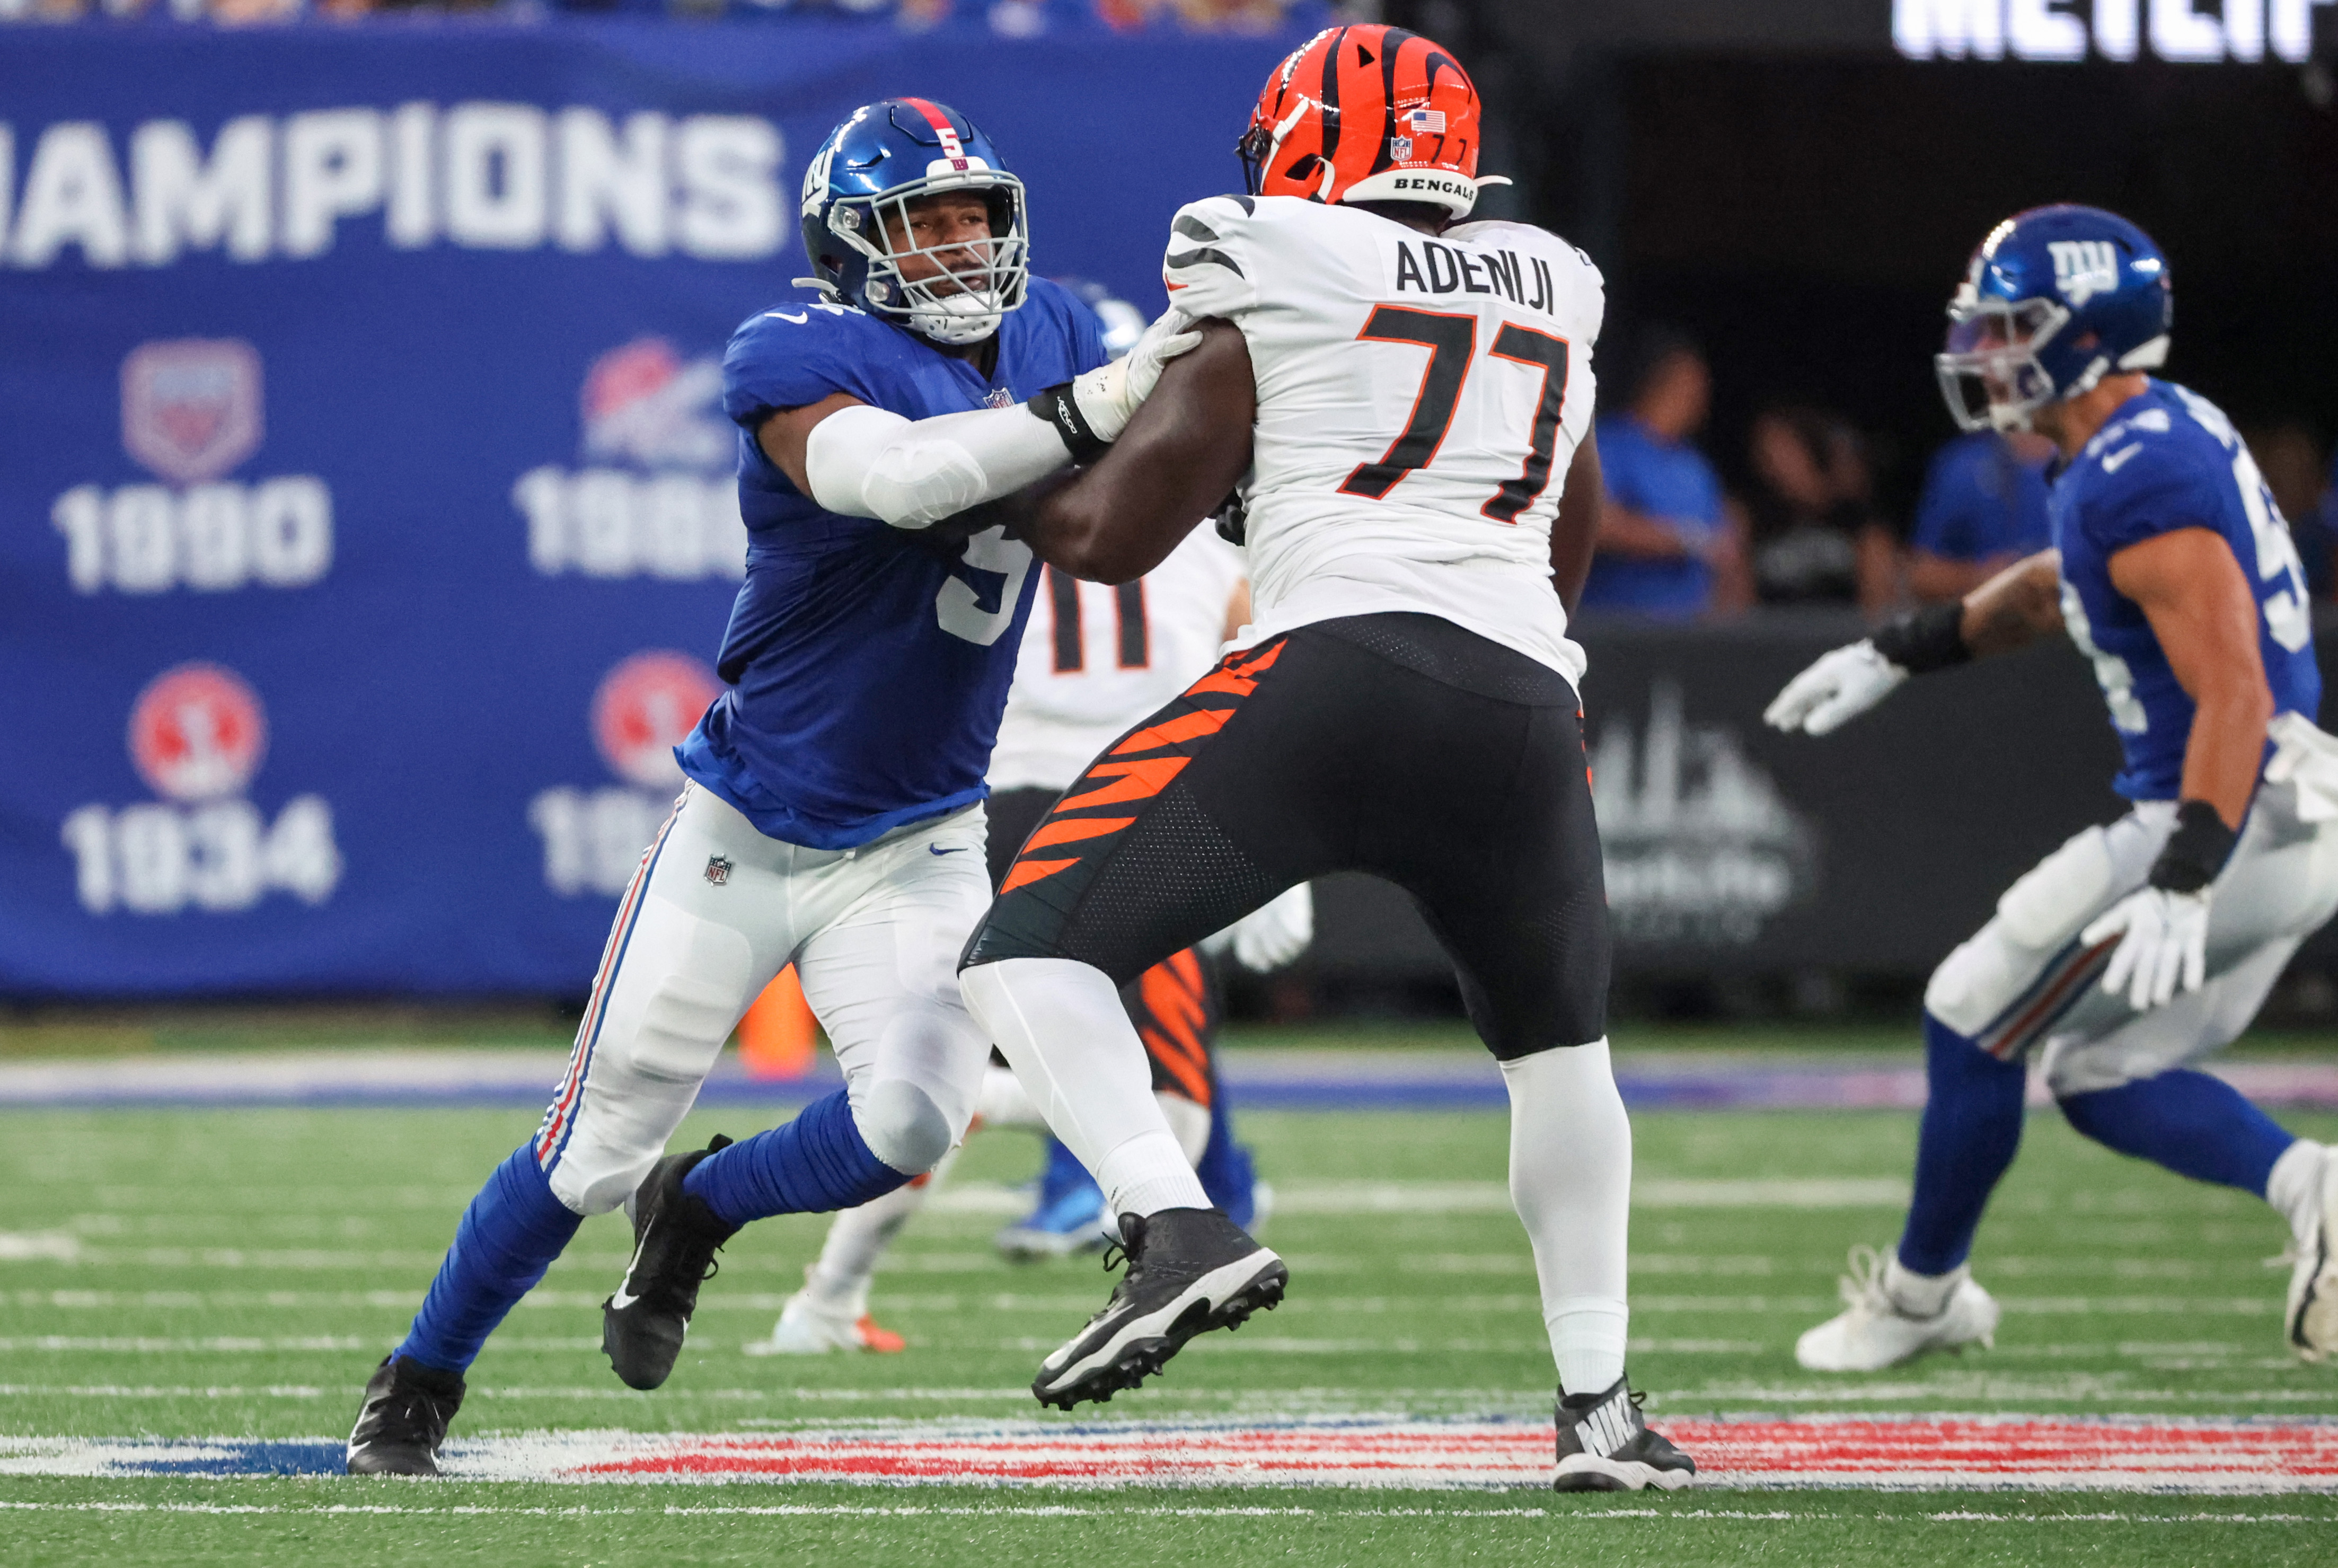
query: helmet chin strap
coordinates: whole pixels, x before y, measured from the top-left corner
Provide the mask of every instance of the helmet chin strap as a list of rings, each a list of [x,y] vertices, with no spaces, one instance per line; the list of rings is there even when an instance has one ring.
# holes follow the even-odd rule
[[[983,306],[968,295],[942,297],[908,310],[906,315],[910,329],[935,341],[959,348],[981,341],[995,333],[1002,319],[1002,311]]]

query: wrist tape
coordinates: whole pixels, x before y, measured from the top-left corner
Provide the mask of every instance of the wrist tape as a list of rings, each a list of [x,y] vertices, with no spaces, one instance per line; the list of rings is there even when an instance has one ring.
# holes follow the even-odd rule
[[[1916,676],[1969,662],[1972,656],[1961,635],[1963,606],[1960,601],[1951,601],[1905,613],[1877,629],[1869,639],[1876,650],[1892,663]]]
[[[1079,407],[1071,380],[1050,387],[1028,399],[1026,406],[1032,414],[1053,426],[1063,441],[1074,462],[1084,466],[1095,463],[1109,449],[1109,444],[1097,436]]]
[[[2193,893],[2210,884],[2228,857],[2238,834],[2225,824],[2215,807],[2204,800],[2183,801],[2177,808],[2177,826],[2152,866],[2148,879],[2149,886],[2179,893]]]

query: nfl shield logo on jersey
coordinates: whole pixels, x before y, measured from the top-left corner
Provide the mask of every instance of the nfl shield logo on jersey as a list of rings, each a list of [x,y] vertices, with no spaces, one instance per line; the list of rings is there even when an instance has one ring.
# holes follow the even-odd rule
[[[250,343],[236,340],[185,340],[148,342],[131,351],[121,371],[123,442],[128,454],[166,479],[192,486],[230,472],[257,449],[263,437],[260,360]]]
[[[734,863],[726,856],[717,854],[710,857],[704,870],[704,878],[712,884],[719,886],[726,884]]]

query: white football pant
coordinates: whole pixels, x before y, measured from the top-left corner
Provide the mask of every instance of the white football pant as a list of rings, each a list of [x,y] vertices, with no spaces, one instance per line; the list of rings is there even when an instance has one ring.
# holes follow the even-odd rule
[[[692,782],[648,852],[621,904],[566,1073],[534,1145],[556,1198],[586,1216],[617,1208],[639,1185],[687,1112],[730,1033],[754,998],[791,962],[842,1069],[857,1128],[879,1160],[911,1175],[928,1170],[965,1134],[989,1050],[961,1002],[955,967],[962,944],[991,900],[985,867],[985,814],[979,805],[905,827],[855,850],[816,851],[766,837],[732,805]]]
[[[1930,1014],[2003,1060],[2015,1060],[2042,1042],[2042,1073],[2057,1097],[2112,1089],[2174,1069],[2227,1045],[2246,1028],[2298,945],[2338,911],[2338,742],[2308,725],[2277,721],[2277,750],[2230,858],[2212,887],[2204,987],[2138,1014],[2125,998],[2100,988],[2112,947],[2079,944],[2078,932],[2117,902],[2140,888],[2175,824],[2175,803],[2143,803],[2111,824],[2083,829],[2018,881],[2000,899],[1995,917],[1945,960],[1930,981],[1924,1002]]]

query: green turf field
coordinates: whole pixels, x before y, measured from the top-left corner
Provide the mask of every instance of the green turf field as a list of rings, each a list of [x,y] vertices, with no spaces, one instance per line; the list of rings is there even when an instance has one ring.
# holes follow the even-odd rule
[[[658,1485],[0,1477],[0,1563],[797,1562],[945,1563],[1068,1560],[1327,1563],[1545,1562],[1574,1550],[1609,1563],[2338,1563],[2338,1498],[1698,1490],[1670,1498],[1557,1499],[1547,1493]],[[1916,1410],[2338,1417],[2338,1369],[2300,1366],[2275,1342],[2284,1274],[2262,1266],[2285,1238],[2254,1198],[2192,1186],[2107,1154],[2041,1115],[1984,1231],[1976,1269],[2008,1310],[1997,1349],[1867,1381],[1806,1376],[1791,1360],[1794,1334],[1831,1312],[1845,1247],[1893,1235],[1914,1132],[1908,1115],[1661,1112],[1639,1116],[1633,1375],[1655,1415]],[[370,1366],[399,1335],[469,1194],[532,1123],[511,1111],[277,1111],[0,1113],[0,1178],[14,1247],[0,1254],[0,1435],[330,1437],[345,1433]],[[1241,1333],[1200,1340],[1151,1388],[1114,1401],[1109,1418],[1317,1413],[1547,1414],[1552,1376],[1524,1235],[1498,1202],[1506,1136],[1498,1115],[1252,1114],[1242,1128],[1286,1202],[1267,1235],[1292,1265],[1292,1299]],[[1094,1260],[1012,1267],[988,1250],[998,1214],[965,1200],[928,1211],[880,1277],[878,1315],[911,1339],[902,1356],[754,1360],[741,1346],[763,1333],[819,1242],[819,1221],[769,1222],[732,1245],[672,1384],[647,1396],[620,1388],[597,1351],[598,1303],[624,1266],[628,1237],[618,1216],[594,1220],[477,1363],[458,1433],[576,1428],[710,1433],[897,1417],[1039,1415],[1025,1389],[1038,1357],[1099,1303],[1109,1283]],[[973,1143],[952,1184],[974,1199],[1034,1169],[1032,1140],[999,1133]],[[748,1130],[736,1113],[693,1117],[682,1138]],[[2299,1131],[2338,1136],[2338,1118],[2296,1117]]]

